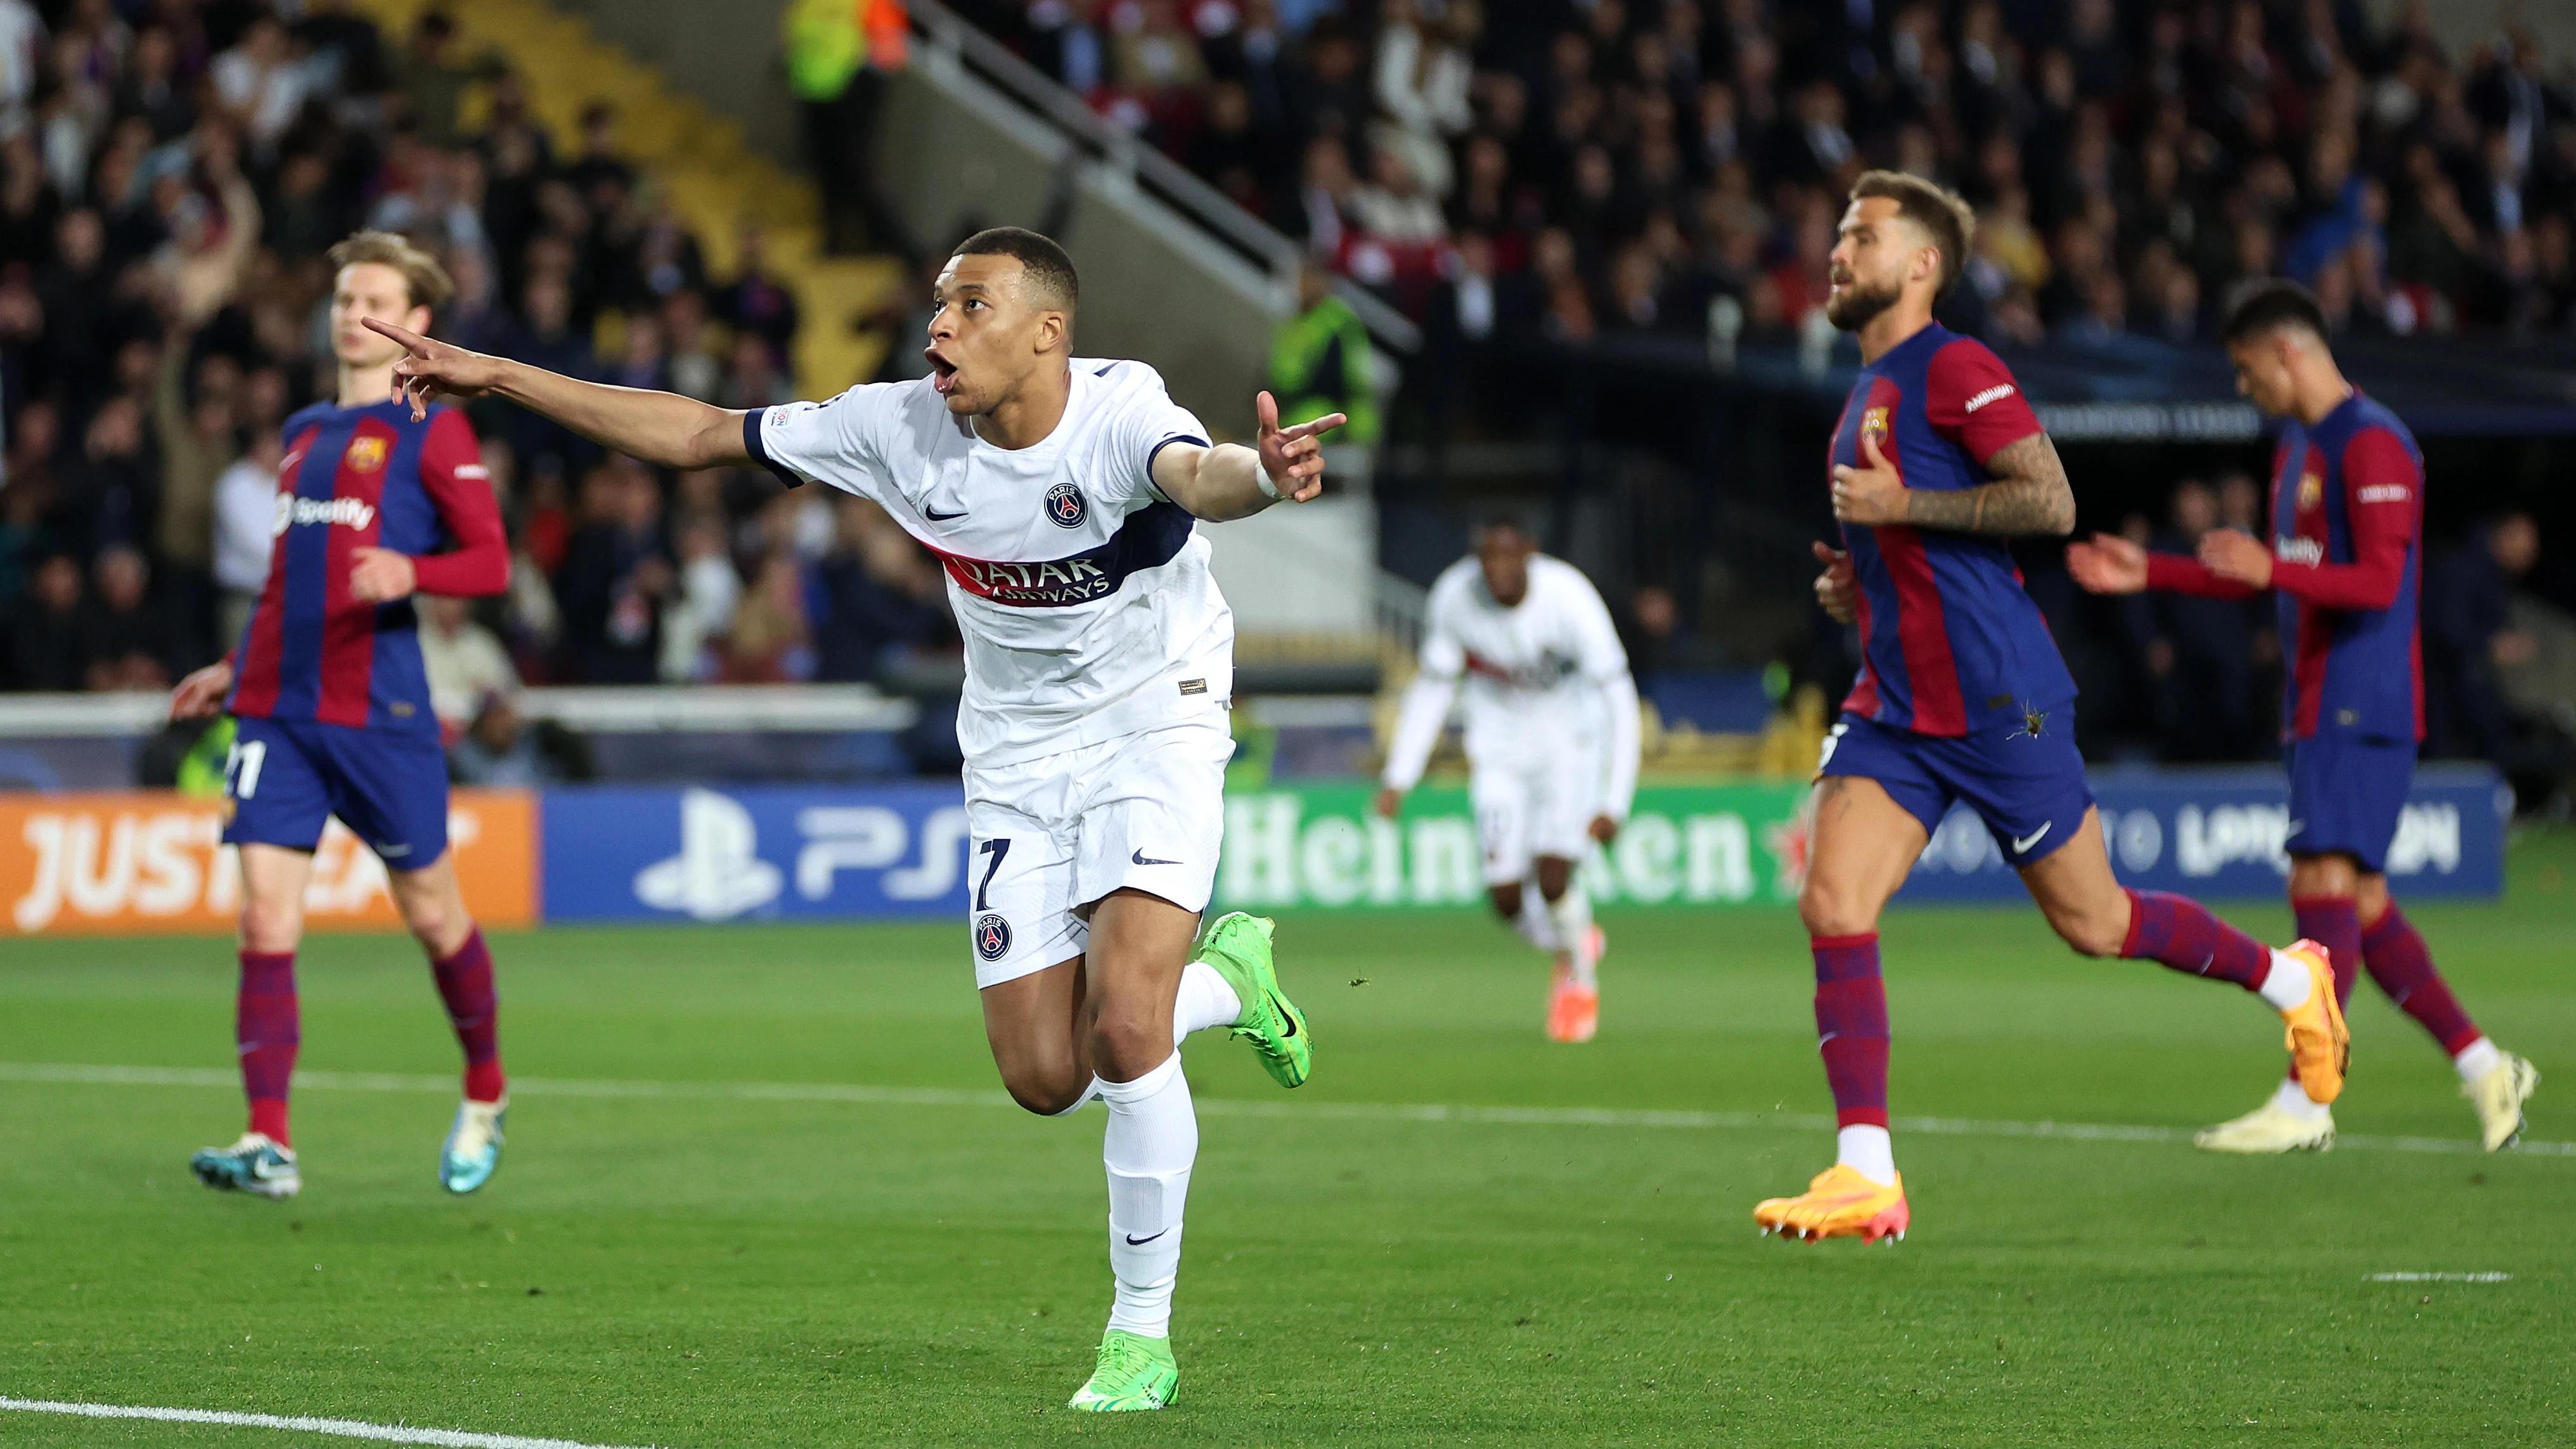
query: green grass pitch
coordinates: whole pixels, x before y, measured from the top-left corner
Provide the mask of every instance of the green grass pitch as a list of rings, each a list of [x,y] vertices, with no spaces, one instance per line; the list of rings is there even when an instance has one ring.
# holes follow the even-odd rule
[[[440,1194],[431,1165],[453,1103],[443,1092],[346,1083],[298,1092],[306,1196],[286,1205],[208,1194],[184,1170],[186,1153],[238,1130],[236,1094],[222,1084],[44,1081],[28,1063],[229,1070],[232,959],[221,941],[11,942],[0,950],[1,1396],[322,1416],[673,1449],[884,1444],[2543,1444],[2576,1437],[2576,1250],[2565,1222],[2576,1157],[2399,1150],[2392,1137],[2468,1138],[2473,1122],[2439,1053],[2365,984],[2341,1130],[2382,1142],[2283,1160],[2216,1159],[2176,1142],[1905,1132],[1905,1116],[2196,1127],[2254,1106],[2278,1071],[2278,1028],[2250,997],[2144,965],[2078,961],[2025,909],[1896,912],[1886,925],[1899,1149],[1916,1217],[1901,1247],[1799,1246],[1756,1237],[1748,1210],[1831,1160],[1802,937],[1790,913],[1613,915],[1601,1038],[1583,1049],[1543,1042],[1544,967],[1480,916],[1290,917],[1279,928],[1282,977],[1309,1010],[1318,1046],[1312,1085],[1284,1095],[1217,1033],[1188,1049],[1204,1121],[1176,1318],[1181,1400],[1162,1416],[1075,1417],[1062,1404],[1087,1371],[1108,1300],[1097,1110],[1065,1123],[997,1106],[959,928],[560,930],[497,939],[506,1055],[521,1079],[503,1171],[477,1199]],[[2531,1135],[2576,1139],[2576,838],[2517,844],[2509,901],[2413,912],[2474,1015],[2547,1073]],[[330,937],[302,956],[306,1071],[451,1075],[455,1055],[417,953],[397,938]],[[0,1413],[8,1445],[322,1444],[307,1434]],[[1370,1103],[1749,1114],[1661,1123],[1406,1119]],[[758,1098],[724,1083],[852,1084],[929,1090],[919,1100]],[[2508,1272],[2494,1283],[2370,1281],[2386,1272]],[[2287,909],[2250,902],[2231,914],[2278,940]],[[546,1088],[609,1082],[672,1084],[660,1097]]]

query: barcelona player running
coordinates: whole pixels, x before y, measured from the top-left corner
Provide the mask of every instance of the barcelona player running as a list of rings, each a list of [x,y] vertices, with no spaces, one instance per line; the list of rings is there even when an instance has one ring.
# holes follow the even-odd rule
[[[286,420],[269,576],[243,638],[225,659],[185,678],[172,694],[173,718],[232,713],[239,727],[225,775],[230,816],[223,840],[237,846],[243,884],[236,1031],[250,1123],[234,1145],[197,1152],[190,1165],[207,1186],[284,1199],[302,1186],[288,1126],[288,1088],[301,1037],[294,966],[313,854],[328,817],[336,816],[382,859],[400,916],[428,953],[439,993],[466,1058],[463,1099],[440,1155],[439,1180],[452,1193],[476,1191],[498,1166],[506,1103],[490,952],[462,902],[447,839],[447,770],[418,644],[413,594],[471,596],[501,593],[510,569],[505,533],[469,423],[445,407],[419,416],[394,399],[393,368],[404,348],[363,324],[384,320],[422,331],[453,288],[436,259],[392,233],[362,232],[333,247],[332,344],[338,361],[336,397]]]
[[[1072,356],[1079,281],[1063,249],[1034,231],[995,227],[961,243],[936,280],[924,379],[856,386],[829,400],[730,412],[677,395],[590,384],[376,325],[412,351],[393,374],[415,396],[496,394],[648,461],[679,469],[762,464],[792,485],[819,483],[872,499],[943,562],[966,646],[967,682],[958,722],[974,873],[968,936],[990,1047],[1007,1090],[1029,1111],[1061,1116],[1103,1099],[1113,1303],[1093,1374],[1069,1404],[1080,1411],[1158,1410],[1171,1402],[1179,1381],[1168,1329],[1199,1131],[1178,1041],[1198,1029],[1231,1028],[1286,1088],[1309,1079],[1311,1037],[1272,972],[1271,922],[1238,912],[1222,916],[1192,948],[1212,891],[1222,834],[1234,628],[1195,521],[1235,519],[1321,491],[1320,434],[1344,422],[1338,414],[1282,429],[1269,394],[1256,397],[1257,445],[1216,444],[1143,363]]]
[[[2237,531],[2213,531],[2195,558],[2152,553],[2111,534],[2068,546],[2069,572],[2088,590],[2109,595],[2155,588],[2230,600],[2275,590],[2288,661],[2282,713],[2283,750],[2290,779],[2289,896],[2300,934],[2325,944],[2333,958],[2339,998],[2347,1000],[2364,968],[2394,1004],[2416,1019],[2450,1056],[2479,1119],[2484,1148],[2497,1151],[2518,1136],[2539,1075],[2527,1060],[2498,1048],[2472,1023],[2389,891],[2384,868],[2411,782],[2424,725],[2419,612],[2424,475],[2420,452],[2402,421],[2344,380],[2327,347],[2323,314],[2314,297],[2292,282],[2258,286],[2234,307],[2224,333],[2241,391],[2269,415],[2286,419],[2273,463],[2270,546]],[[2335,1131],[2331,1108],[2286,1083],[2261,1108],[2198,1134],[2197,1144],[2214,1152],[2271,1153],[2331,1147]]]
[[[2003,542],[2008,536],[2063,535],[2074,525],[2073,495],[2053,448],[2008,371],[1989,349],[1932,322],[1933,302],[1956,281],[1974,221],[1964,202],[1940,187],[1901,173],[1868,172],[1855,184],[1831,259],[1830,320],[1859,336],[1863,364],[1831,446],[1831,493],[1846,550],[1815,546],[1827,567],[1816,588],[1829,614],[1859,627],[1865,664],[1820,760],[1801,914],[1811,936],[1820,1045],[1839,1120],[1838,1160],[1802,1194],[1757,1205],[1762,1230],[1807,1238],[1902,1236],[1910,1216],[1887,1128],[1888,1021],[1878,953],[1877,921],[1953,801],[1974,808],[2060,938],[2085,956],[2153,959],[2181,972],[2236,983],[2279,1011],[2305,1095],[2324,1104],[2341,1090],[2347,1042],[2325,950],[2308,941],[2273,952],[2181,896],[2124,890],[2114,878],[2072,730],[2073,683]]]

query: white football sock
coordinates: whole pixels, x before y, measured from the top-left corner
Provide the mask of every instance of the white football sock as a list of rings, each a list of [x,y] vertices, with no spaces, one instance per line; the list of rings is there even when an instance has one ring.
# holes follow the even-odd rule
[[[1593,918],[1588,893],[1578,881],[1570,882],[1563,895],[1548,907],[1561,950],[1569,956],[1572,980],[1578,985],[1597,988],[1598,957],[1593,950]]]
[[[2304,1005],[2310,998],[2314,985],[2307,964],[2278,950],[2270,950],[2270,970],[2257,993],[2278,1011],[2289,1011]]]
[[[1850,1167],[1881,1186],[1893,1186],[1897,1179],[1892,1153],[1892,1142],[1888,1128],[1869,1125],[1854,1125],[1840,1128],[1837,1135],[1838,1164]]]
[[[2331,1118],[2331,1105],[2311,1101],[2296,1076],[2284,1080],[2276,1089],[2271,1106],[2304,1120],[2313,1121]]]
[[[1532,883],[1525,882],[1522,889],[1521,908],[1515,927],[1525,940],[1539,951],[1554,955],[1564,948],[1557,937],[1553,920],[1545,902]]]
[[[1116,1286],[1108,1327],[1156,1338],[1167,1337],[1171,1302],[1180,1257],[1185,1199],[1199,1138],[1189,1087],[1177,1052],[1133,1082],[1099,1084],[1110,1115],[1103,1148],[1110,1202],[1109,1225],[1110,1259]]]
[[[2463,1083],[2474,1083],[2502,1063],[2502,1053],[2490,1040],[2482,1035],[2459,1052],[2454,1058],[2455,1069]]]
[[[1180,980],[1174,1008],[1173,1025],[1175,1047],[1188,1035],[1209,1028],[1234,1025],[1240,1021],[1244,1008],[1236,993],[1215,968],[1204,961],[1193,960],[1186,965]]]

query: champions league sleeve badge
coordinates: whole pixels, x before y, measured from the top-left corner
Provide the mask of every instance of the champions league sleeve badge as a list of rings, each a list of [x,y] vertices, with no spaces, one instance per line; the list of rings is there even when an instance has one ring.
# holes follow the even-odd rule
[[[1044,495],[1044,508],[1049,519],[1058,526],[1068,529],[1078,528],[1088,519],[1088,501],[1078,485],[1070,481],[1062,481],[1051,486]]]

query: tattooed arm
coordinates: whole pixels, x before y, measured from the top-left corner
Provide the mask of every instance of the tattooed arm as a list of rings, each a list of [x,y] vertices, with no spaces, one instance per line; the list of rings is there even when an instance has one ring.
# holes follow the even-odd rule
[[[2074,529],[2075,511],[2071,488],[2052,443],[2044,432],[2035,432],[1996,451],[1984,464],[1997,481],[1968,489],[1945,491],[1907,488],[1874,439],[1865,435],[1862,444],[1868,468],[1835,467],[1832,497],[1836,517],[1843,522],[1870,525],[1901,524],[1920,528],[2004,536],[2041,535],[2063,536]]]
[[[1954,491],[1908,490],[1905,521],[1918,527],[2007,536],[2040,535],[2063,536],[2073,532],[2076,513],[2071,487],[2051,439],[2042,431],[1998,450],[1985,465],[1996,481],[1977,487]]]

